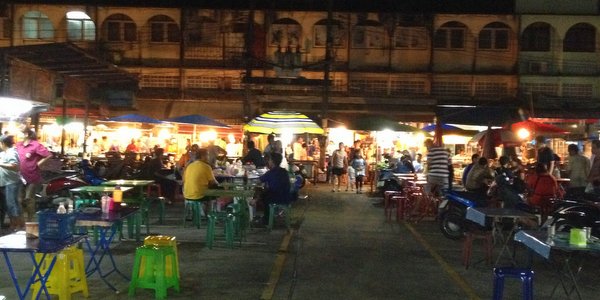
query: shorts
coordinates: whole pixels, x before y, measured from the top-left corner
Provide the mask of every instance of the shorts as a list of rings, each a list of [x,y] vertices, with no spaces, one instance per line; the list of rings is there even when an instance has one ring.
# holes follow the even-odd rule
[[[338,168],[334,167],[333,169],[332,167],[332,174],[337,176],[341,176],[341,175],[345,174],[345,172],[344,168]]]
[[[428,175],[427,178],[427,184],[425,187],[425,191],[428,193],[434,193],[438,196],[441,192],[441,191],[448,188],[448,178],[446,177],[441,177]]]

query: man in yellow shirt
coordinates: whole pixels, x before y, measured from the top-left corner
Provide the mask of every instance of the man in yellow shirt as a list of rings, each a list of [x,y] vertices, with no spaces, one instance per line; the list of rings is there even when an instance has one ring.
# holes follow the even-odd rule
[[[207,163],[208,159],[208,153],[207,149],[199,149],[197,153],[198,158],[187,166],[185,169],[183,179],[183,195],[186,201],[199,201],[204,200],[204,193],[210,185],[217,185],[218,183],[216,180],[212,171],[212,167]],[[195,155],[192,151],[189,155]]]

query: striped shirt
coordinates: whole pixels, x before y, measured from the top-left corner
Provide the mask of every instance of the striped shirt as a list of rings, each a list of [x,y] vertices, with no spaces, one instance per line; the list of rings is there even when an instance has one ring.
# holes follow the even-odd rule
[[[449,170],[448,166],[449,162],[449,157],[448,153],[445,148],[439,147],[433,147],[428,150],[427,157],[427,174],[431,176],[447,178],[449,175]]]

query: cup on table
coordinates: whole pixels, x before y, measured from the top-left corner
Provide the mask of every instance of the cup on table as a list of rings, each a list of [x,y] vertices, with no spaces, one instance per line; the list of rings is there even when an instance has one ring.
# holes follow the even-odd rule
[[[25,225],[26,237],[29,239],[33,239],[38,238],[39,234],[39,223],[37,222],[26,222]]]
[[[581,228],[571,228],[570,233],[569,240],[569,244],[575,246],[586,246],[587,244],[587,234],[585,229]]]

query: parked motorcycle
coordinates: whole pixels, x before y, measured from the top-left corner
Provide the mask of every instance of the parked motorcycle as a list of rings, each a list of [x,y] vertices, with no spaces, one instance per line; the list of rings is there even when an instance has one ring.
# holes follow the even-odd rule
[[[572,228],[577,228],[590,227],[592,230],[592,235],[596,237],[600,237],[600,202],[596,202],[586,201],[582,202],[567,200],[559,200],[554,202],[554,208],[553,212],[546,221],[543,226],[549,226],[554,225],[557,231],[567,232]]]
[[[379,175],[377,179],[377,192],[382,198],[386,191],[401,191],[404,185],[402,180],[394,176],[393,169],[382,169],[379,171]]]
[[[455,241],[463,237],[469,222],[466,218],[466,212],[469,207],[484,207],[487,203],[486,198],[474,192],[462,191],[448,190],[444,192],[444,198],[438,208],[438,217],[440,229],[444,236]],[[475,226],[475,222],[471,225]]]

